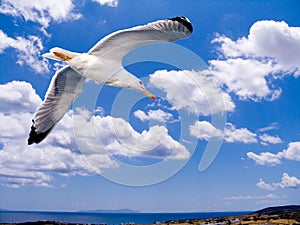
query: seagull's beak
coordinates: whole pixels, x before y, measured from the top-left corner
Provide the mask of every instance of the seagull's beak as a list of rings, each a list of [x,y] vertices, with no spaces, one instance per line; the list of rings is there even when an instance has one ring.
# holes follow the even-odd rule
[[[148,91],[145,89],[143,93],[146,95],[150,98],[154,100],[157,100],[157,98]]]

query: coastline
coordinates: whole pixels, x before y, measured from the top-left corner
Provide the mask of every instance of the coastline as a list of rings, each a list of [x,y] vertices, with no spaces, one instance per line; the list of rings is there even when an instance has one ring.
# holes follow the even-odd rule
[[[194,218],[193,219],[191,214],[189,214],[190,218],[186,219],[188,217],[177,217],[173,217],[171,220],[159,221],[153,216],[151,222],[142,223],[136,222],[137,223],[127,221],[134,221],[134,215],[143,215],[142,213],[132,214],[129,217],[130,214],[115,213],[111,213],[112,216],[119,216],[120,221],[125,221],[123,222],[110,222],[106,223],[100,222],[92,223],[85,220],[81,220],[85,223],[79,222],[80,223],[68,222],[58,222],[61,221],[58,217],[48,220],[35,220],[32,222],[8,223],[0,223],[0,225],[66,225],[102,224],[100,225],[108,224],[122,224],[151,225],[207,225],[227,225],[236,224],[247,225],[270,224],[278,225],[280,224],[284,225],[291,224],[300,224],[300,206],[280,206],[278,207],[273,207],[267,208],[247,214],[240,214],[236,213],[236,215],[221,216],[221,215],[214,217],[215,216],[198,219]],[[183,213],[178,215],[184,215]]]

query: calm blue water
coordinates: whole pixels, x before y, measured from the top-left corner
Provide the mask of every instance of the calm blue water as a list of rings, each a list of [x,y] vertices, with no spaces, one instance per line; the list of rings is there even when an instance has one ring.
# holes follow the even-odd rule
[[[164,221],[176,220],[185,219],[199,219],[216,217],[231,216],[244,215],[250,212],[216,212],[194,213],[100,213],[66,212],[30,212],[2,211],[0,214],[0,223],[9,223],[32,222],[42,220],[54,221],[74,223],[90,223],[99,224],[103,223],[108,224],[135,223],[145,224],[154,223],[159,221],[163,222]]]

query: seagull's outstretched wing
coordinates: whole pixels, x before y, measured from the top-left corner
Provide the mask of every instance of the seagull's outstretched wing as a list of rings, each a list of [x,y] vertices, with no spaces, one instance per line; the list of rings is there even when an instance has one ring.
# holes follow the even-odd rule
[[[52,79],[47,92],[45,99],[42,104],[37,110],[33,119],[33,125],[32,125],[28,140],[28,144],[38,143],[42,141],[60,120],[69,109],[73,101],[81,94],[85,80],[85,78],[79,74],[69,66],[66,66],[56,72]]]
[[[147,44],[163,42],[172,42],[184,38],[188,37],[192,32],[193,28],[191,24],[187,18],[183,17],[176,17],[169,19],[156,21],[143,26],[139,26],[128,29],[117,31],[105,37],[98,42],[88,53],[89,54],[96,56],[100,58],[104,58],[121,62],[123,57],[130,51],[140,46]]]

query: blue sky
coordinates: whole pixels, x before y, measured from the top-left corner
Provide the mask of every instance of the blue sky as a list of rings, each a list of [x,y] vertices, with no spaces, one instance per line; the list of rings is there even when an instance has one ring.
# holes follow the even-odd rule
[[[300,204],[300,108],[299,104],[300,68],[300,22],[298,1],[146,1],[107,0],[83,1],[25,1],[3,0],[0,4],[0,75],[0,122],[0,177],[1,181],[0,208],[16,210],[46,210],[69,211],[85,209],[113,209],[128,208],[148,212],[226,211],[252,210],[275,205]],[[75,102],[72,108],[45,141],[38,145],[28,146],[26,142],[34,112],[43,99],[54,71],[64,65],[58,62],[43,59],[41,55],[56,46],[78,52],[85,52],[104,36],[114,31],[158,20],[183,15],[188,17],[193,25],[194,31],[190,37],[172,44],[150,46],[135,50],[124,59],[128,70],[142,79],[147,86],[158,98],[156,102],[132,91],[95,84],[91,81],[86,83],[83,95]],[[149,56],[154,62],[142,61]]]

